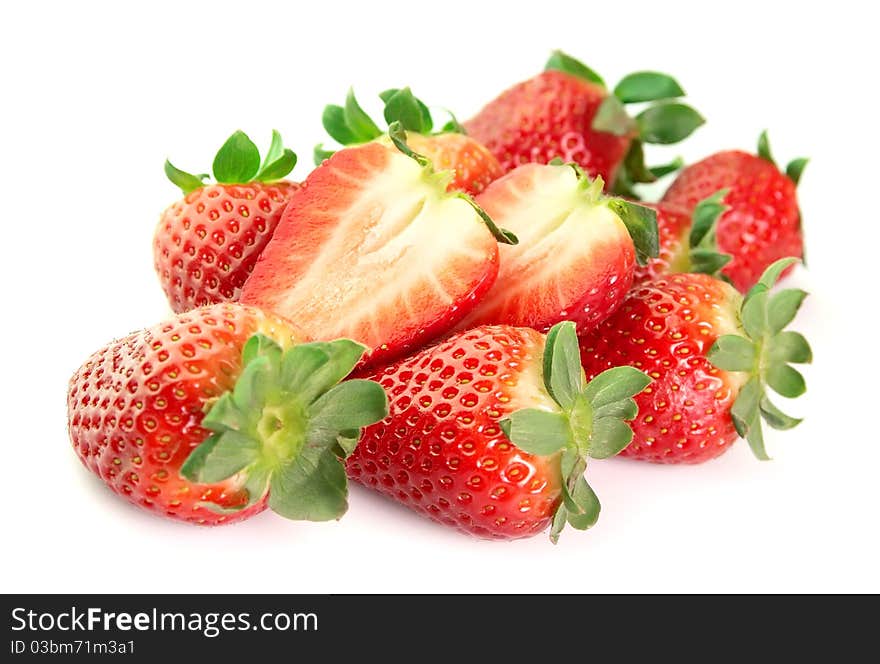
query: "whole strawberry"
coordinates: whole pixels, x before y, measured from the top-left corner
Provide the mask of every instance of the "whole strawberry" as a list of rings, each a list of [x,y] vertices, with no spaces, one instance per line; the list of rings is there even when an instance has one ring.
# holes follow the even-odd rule
[[[771,293],[769,289],[796,259],[779,260],[769,267],[744,299],[731,285],[705,274],[672,274],[636,285],[619,310],[596,329],[580,337],[581,357],[588,377],[600,373],[610,366],[629,365],[646,372],[654,380],[636,399],[640,413],[632,423],[633,442],[621,455],[661,463],[699,463],[721,455],[739,436],[746,437],[757,458],[768,459],[764,446],[761,419],[776,429],[792,428],[801,421],[784,414],[769,400],[767,387],[785,397],[794,398],[806,391],[803,377],[791,364],[811,362],[811,347],[800,333],[783,330],[795,315],[806,293],[793,288]]]
[[[631,367],[614,368],[586,383],[579,360],[575,327],[567,321],[552,328],[546,338],[532,329],[507,326],[483,326],[461,333],[368,376],[384,386],[390,401],[390,413],[383,421],[367,428],[347,465],[350,477],[441,523],[482,538],[509,539],[531,536],[551,526],[551,539],[555,542],[566,522],[579,530],[591,527],[598,517],[600,504],[583,476],[589,458],[611,457],[628,444],[633,434],[624,421],[637,416],[632,396],[648,385],[649,378]]]
[[[737,151],[720,152],[682,170],[662,199],[662,203],[693,213],[706,200],[715,204],[715,218],[707,220],[705,228],[713,228],[714,245],[701,240],[702,247],[729,255],[729,261],[720,272],[744,293],[755,284],[764,270],[775,261],[788,256],[803,257],[803,237],[796,187],[808,160],[800,158],[789,163],[785,173],[781,172],[773,160],[765,131],[760,137],[758,155]]]
[[[409,87],[386,90],[379,95],[384,103],[384,118],[389,125],[398,121],[407,134],[407,142],[412,149],[428,158],[436,169],[453,171],[453,176],[448,189],[476,195],[504,172],[493,154],[482,144],[468,136],[454,117],[438,132],[433,132],[434,122],[428,107],[413,95]],[[363,110],[350,89],[344,106],[326,105],[322,119],[324,128],[333,139],[343,146],[354,146],[378,139],[391,147],[387,135]],[[318,166],[333,153],[320,145],[315,148],[315,162]]]
[[[627,192],[633,182],[653,182],[657,176],[643,164],[643,143],[671,144],[684,139],[705,121],[689,106],[671,100],[684,96],[684,91],[671,76],[654,72],[639,72],[626,76],[610,93],[601,77],[582,63],[557,50],[548,61],[543,72],[503,92],[464,125],[470,135],[485,145],[498,159],[505,172],[528,162],[548,163],[557,158],[578,164],[592,176],[601,176],[608,185],[615,184],[618,191]],[[625,110],[626,103],[654,102],[633,118]]]
[[[377,384],[361,380],[340,381],[350,372],[365,348],[346,339],[325,343],[296,344],[297,331],[285,320],[242,305],[226,303],[196,309],[114,342],[93,354],[71,378],[68,395],[68,427],[74,450],[84,464],[118,494],[137,505],[163,516],[198,524],[215,525],[240,521],[268,507],[293,519],[323,520],[339,518],[346,510],[346,482],[341,460],[350,453],[360,428],[381,419],[388,410],[384,393]]]
[[[169,179],[183,191],[185,197],[164,211],[156,228],[153,245],[155,269],[173,311],[182,312],[203,305],[236,300],[259,255],[268,242],[291,195],[298,190],[299,185],[282,179],[295,167],[296,155],[283,147],[281,136],[274,130],[270,149],[261,163],[257,148],[243,132],[237,131],[223,145],[214,159],[213,170],[217,185],[202,182],[208,175],[194,175],[181,171],[166,160],[165,171]]]

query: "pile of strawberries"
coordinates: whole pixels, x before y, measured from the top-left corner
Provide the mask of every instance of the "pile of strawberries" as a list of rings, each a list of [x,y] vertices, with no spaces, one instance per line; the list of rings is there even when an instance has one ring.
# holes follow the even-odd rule
[[[348,477],[438,521],[483,538],[511,539],[549,530],[554,542],[565,525],[584,530],[596,523],[601,505],[584,477],[589,460],[620,455],[660,463],[698,463],[717,457],[743,436],[759,458],[766,458],[761,423],[785,430],[799,423],[770,402],[769,391],[791,399],[805,392],[804,379],[792,365],[812,360],[804,336],[786,329],[806,295],[801,289],[771,290],[804,252],[796,187],[806,161],[799,158],[780,171],[762,134],[757,154],[725,150],[692,165],[645,166],[645,144],[679,142],[704,122],[673,77],[643,71],[626,77],[612,90],[584,64],[556,51],[542,73],[505,91],[463,126],[454,117],[437,132],[429,108],[406,88],[381,92],[387,129],[375,124],[350,91],[343,106],[327,105],[322,122],[339,149],[315,148],[316,167],[301,184],[284,180],[297,161],[276,131],[262,160],[255,144],[238,130],[213,159],[214,184],[166,163],[166,173],[185,195],[163,213],[154,238],[155,269],[176,316],[114,342],[92,355],[72,377],[68,393],[69,432],[75,452],[112,490],[137,505],[174,519],[208,525],[238,522],[268,507],[289,519],[336,520],[347,510]],[[637,185],[680,171],[659,203],[638,202]]]

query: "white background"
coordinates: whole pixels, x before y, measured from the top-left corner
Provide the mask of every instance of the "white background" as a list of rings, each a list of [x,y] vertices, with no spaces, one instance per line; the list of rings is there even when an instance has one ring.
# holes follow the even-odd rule
[[[3,312],[2,441],[2,591],[186,592],[541,591],[880,591],[878,576],[877,284],[872,267],[878,242],[876,25],[861,2],[807,3],[542,2],[314,3],[222,3],[16,3],[6,6],[0,30],[2,143],[0,147]],[[446,530],[355,486],[349,514],[338,524],[289,523],[269,512],[232,528],[202,529],[161,520],[123,503],[80,465],[66,438],[66,379],[89,354],[109,339],[161,320],[168,310],[152,270],[150,241],[157,216],[178,194],[161,172],[166,155],[185,169],[207,170],[215,150],[232,130],[242,127],[265,149],[273,126],[301,156],[295,176],[307,175],[324,103],[340,102],[351,83],[365,100],[387,87],[409,84],[428,102],[453,108],[463,120],[508,85],[536,73],[555,46],[575,54],[614,82],[630,71],[649,68],[675,73],[709,123],[681,148],[651,152],[657,159],[679,153],[692,160],[722,148],[752,148],[759,131],[767,126],[779,161],[803,154],[813,157],[800,186],[810,267],[792,280],[812,292],[796,324],[813,342],[816,361],[807,372],[809,393],[788,409],[808,418],[798,430],[767,435],[773,462],[754,461],[743,441],[721,459],[699,467],[661,467],[622,460],[593,463],[588,475],[605,506],[598,526],[588,533],[566,532],[556,548],[543,536],[515,543],[483,543]]]

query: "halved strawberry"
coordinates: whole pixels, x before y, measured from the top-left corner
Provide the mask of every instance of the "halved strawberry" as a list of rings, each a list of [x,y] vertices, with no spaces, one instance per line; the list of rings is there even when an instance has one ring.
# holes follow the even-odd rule
[[[449,330],[465,315],[494,282],[498,267],[497,239],[510,242],[464,195],[446,192],[451,173],[434,171],[425,158],[413,154],[395,133],[400,151],[375,142],[337,152],[313,172],[289,204],[271,240],[243,289],[241,301],[288,317],[310,339],[352,338],[368,346],[370,363],[392,359]]]
[[[632,283],[635,264],[657,254],[658,237],[654,210],[620,199],[602,195],[602,178],[590,179],[577,166],[558,164],[526,164],[492,183],[478,198],[479,205],[494,219],[517,235],[521,244],[501,248],[499,275],[493,287],[460,327],[464,328],[481,324],[503,324],[531,327],[543,332],[562,320],[573,320],[581,331],[592,328],[613,312],[624,298]]]

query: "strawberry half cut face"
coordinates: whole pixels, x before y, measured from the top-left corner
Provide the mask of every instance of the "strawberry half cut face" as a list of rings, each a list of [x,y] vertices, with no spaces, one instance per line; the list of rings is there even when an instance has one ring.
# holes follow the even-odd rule
[[[449,172],[435,173],[431,167],[391,146],[373,143],[339,151],[309,176],[302,190],[291,199],[273,238],[244,287],[241,301],[287,316],[311,339],[351,338],[368,346],[370,364],[398,356],[447,331],[465,315],[495,280],[498,268],[498,249],[495,237],[472,204],[459,194],[447,191]]]

